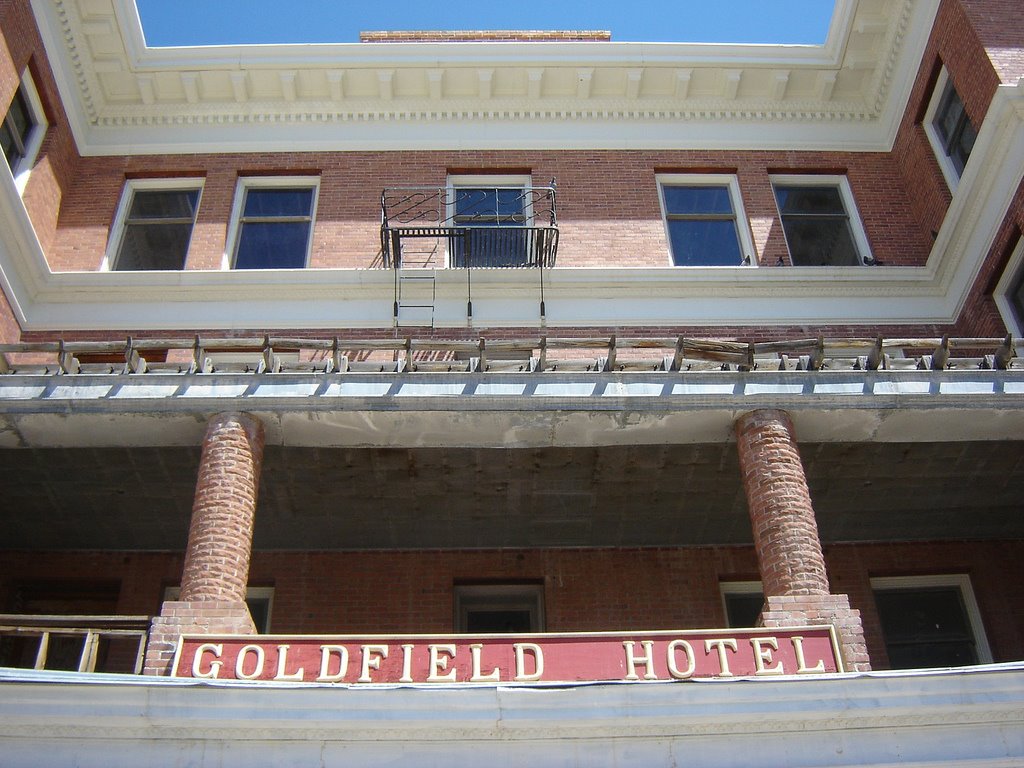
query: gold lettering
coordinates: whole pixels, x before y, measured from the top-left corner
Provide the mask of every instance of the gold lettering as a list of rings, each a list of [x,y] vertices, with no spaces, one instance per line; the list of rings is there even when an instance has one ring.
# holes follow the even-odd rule
[[[204,643],[197,647],[193,660],[192,669],[192,677],[199,678],[215,679],[219,677],[219,672],[223,664],[219,657],[223,654],[223,646],[219,644]],[[209,670],[205,672],[201,671],[201,666],[204,653],[211,653],[216,660],[211,661]]]
[[[778,651],[778,645],[776,637],[756,638],[749,639],[754,653],[755,671],[755,675],[778,675],[785,674],[782,661],[780,659],[774,667],[765,667],[766,664],[770,665],[773,661],[772,651]]]
[[[641,664],[645,666],[644,679],[651,680],[658,679],[653,667],[652,656],[653,658],[653,641],[647,640],[640,641],[644,651],[644,655],[638,656],[634,656],[634,650],[635,642],[630,640],[623,641],[623,644],[628,668],[628,672],[624,679],[629,680],[638,680],[639,678],[636,672],[636,664]]]
[[[500,674],[497,667],[493,668],[491,672],[483,676],[481,669],[481,657],[483,646],[482,644],[471,644],[470,647],[472,662],[472,672],[470,682],[496,682],[500,680]]]
[[[342,645],[324,644],[320,646],[321,652],[321,661],[319,675],[316,679],[316,682],[339,682],[346,676],[349,657],[347,648]],[[331,658],[337,654],[339,661],[338,673],[330,673]]]
[[[236,677],[243,680],[251,680],[256,679],[263,673],[265,658],[264,649],[258,645],[247,645],[240,648],[235,667]],[[254,654],[256,661],[255,666],[252,672],[247,674],[244,671],[246,658],[250,653]]]
[[[428,645],[429,657],[429,670],[427,678],[427,682],[454,682],[456,678],[456,671],[454,668],[445,674],[439,674],[440,670],[447,669],[449,660],[453,660],[456,652],[455,646],[450,644],[436,645]],[[439,654],[445,654],[445,656],[439,656]]]
[[[728,664],[728,659],[725,652],[727,648],[734,652],[737,652],[737,640],[730,638],[724,639],[709,639],[705,641],[705,652],[710,654],[712,649],[717,649],[720,670],[719,677],[732,677],[733,675]]]
[[[274,679],[286,681],[302,681],[304,674],[304,667],[299,667],[297,671],[292,673],[285,673],[287,662],[287,654],[290,646],[286,644],[280,644],[278,647],[278,660],[277,673]]]
[[[361,648],[362,657],[361,672],[358,682],[372,682],[370,670],[379,670],[380,666],[382,660],[387,658],[389,650],[389,645],[363,645]]]
[[[412,653],[414,646],[410,644],[402,644],[403,656],[403,671],[399,682],[406,683],[414,682],[411,675]]]
[[[798,663],[797,674],[804,674],[821,673],[825,672],[825,660],[821,659],[814,667],[808,668],[806,665],[803,643],[804,638],[801,636],[792,636],[791,640]]]
[[[695,658],[693,649],[689,642],[681,639],[677,639],[668,644],[667,651],[667,662],[669,671],[671,676],[676,679],[685,679],[691,677],[695,670]],[[676,651],[681,648],[683,649],[687,657],[687,667],[685,671],[680,671],[676,662]]]
[[[515,664],[516,668],[515,681],[519,682],[539,680],[543,674],[544,666],[543,652],[540,646],[532,643],[514,643],[513,647],[515,655]],[[528,652],[534,657],[534,672],[528,675],[525,670],[525,653]]]

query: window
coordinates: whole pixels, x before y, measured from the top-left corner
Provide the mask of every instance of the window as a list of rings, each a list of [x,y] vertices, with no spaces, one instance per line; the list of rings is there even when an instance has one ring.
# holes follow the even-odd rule
[[[544,631],[543,584],[487,584],[483,585],[463,585],[454,587],[455,605],[455,631],[466,633],[531,633]]]
[[[270,630],[270,619],[272,611],[274,587],[247,587],[245,601],[258,634],[268,634]],[[164,601],[176,601],[180,599],[180,586],[165,587],[164,596]]]
[[[658,176],[662,208],[667,230],[672,262],[676,266],[738,266],[751,264],[753,249],[736,177],[717,175],[673,174]]]
[[[28,173],[32,166],[42,142],[47,123],[37,91],[27,70],[26,70],[4,117],[0,130],[0,145],[20,192],[24,189]]]
[[[105,264],[116,271],[141,270],[180,270],[184,267],[200,197],[202,179],[174,180],[137,180],[128,182],[116,215]]]
[[[479,229],[468,233],[463,237],[452,237],[449,259],[451,267],[511,267],[524,266],[529,263],[530,233],[524,229],[532,219],[531,178],[525,175],[465,175],[448,177],[448,216],[453,227]]]
[[[926,133],[939,161],[940,167],[951,189],[955,189],[977,137],[977,133],[944,66],[941,71],[925,116],[924,123]]]
[[[727,624],[731,628],[751,628],[756,627],[765,603],[762,584],[760,581],[741,581],[737,582],[721,582],[720,587]]]
[[[873,263],[865,234],[846,178],[834,176],[775,176],[772,181],[785,237],[793,266],[854,266]]]
[[[1024,237],[1019,237],[1015,248],[1003,273],[994,291],[994,297],[1000,313],[1009,332],[1016,336],[1024,335]]]
[[[969,579],[966,575],[940,575],[920,577],[878,578],[870,580],[891,666],[895,669],[959,666],[992,661]]]
[[[239,181],[232,220],[232,240],[229,244],[230,266],[236,269],[301,268],[307,266],[311,242],[312,226],[315,214],[318,186],[318,179],[269,177],[243,179]]]

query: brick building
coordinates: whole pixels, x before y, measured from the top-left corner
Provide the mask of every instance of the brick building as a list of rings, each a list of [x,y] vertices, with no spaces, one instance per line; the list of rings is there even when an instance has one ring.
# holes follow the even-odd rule
[[[503,765],[669,764],[734,765],[748,752],[773,765],[1018,765],[1024,758],[1024,523],[1024,373],[1017,354],[1024,328],[1024,23],[1016,3],[993,0],[840,0],[821,47],[616,43],[603,32],[369,32],[353,45],[147,48],[133,0],[0,0],[0,141],[0,520],[0,764],[138,762],[475,764],[485,748]],[[626,660],[623,675],[542,676],[541,649],[561,642],[613,646]],[[327,649],[316,680],[294,671],[303,637]],[[491,668],[480,659],[495,633],[512,663]],[[806,657],[802,644],[822,630],[835,657]],[[431,648],[422,679],[418,643]]]

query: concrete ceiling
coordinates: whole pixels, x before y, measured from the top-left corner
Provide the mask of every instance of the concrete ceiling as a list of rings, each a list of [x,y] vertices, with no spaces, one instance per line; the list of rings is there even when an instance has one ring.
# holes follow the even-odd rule
[[[268,447],[263,469],[256,529],[256,547],[262,549],[476,548],[558,546],[689,546],[750,543],[751,537],[734,444],[696,444],[532,449],[448,448],[401,449]],[[827,541],[1024,538],[1024,521],[1018,502],[1024,495],[1024,442],[826,443],[801,445],[822,536]],[[4,501],[1,515],[6,549],[182,550],[185,545],[199,452],[188,448],[104,448],[0,450],[0,488]]]

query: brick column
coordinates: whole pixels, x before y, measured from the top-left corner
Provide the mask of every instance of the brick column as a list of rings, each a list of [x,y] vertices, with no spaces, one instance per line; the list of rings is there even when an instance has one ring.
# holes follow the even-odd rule
[[[204,438],[181,583],[180,600],[164,602],[159,616],[153,619],[146,653],[145,674],[160,675],[168,674],[178,636],[182,634],[256,634],[245,601],[252,544],[253,527],[264,444],[264,431],[261,423],[252,416],[238,413],[220,413],[209,420]]]
[[[791,419],[785,411],[764,409],[744,414],[735,424],[741,472],[753,529],[754,540],[766,602],[760,621],[767,627],[833,624],[838,632],[846,670],[870,670],[859,612],[850,608],[847,595],[831,595],[816,521]]]

